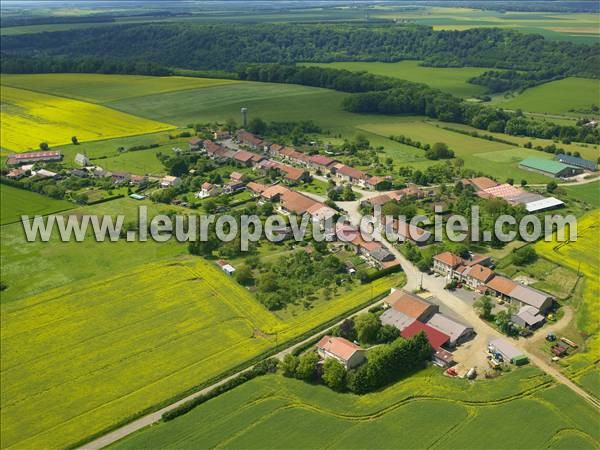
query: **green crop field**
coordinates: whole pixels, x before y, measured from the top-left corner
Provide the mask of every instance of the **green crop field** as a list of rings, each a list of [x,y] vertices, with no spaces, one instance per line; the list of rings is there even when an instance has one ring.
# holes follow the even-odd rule
[[[564,79],[547,83],[527,89],[521,94],[513,98],[506,101],[502,101],[497,105],[507,109],[519,109],[530,112],[553,114],[561,114],[579,116],[583,114],[571,111],[572,110],[588,110],[592,104],[598,105],[600,97],[600,80],[571,77]]]
[[[1,337],[2,353],[2,447],[41,448],[65,447],[112,426],[139,412],[184,392],[280,343],[295,337],[401,283],[402,276],[390,276],[356,288],[284,322],[265,309],[246,291],[211,263],[195,257],[168,257],[186,251],[183,244],[125,243],[84,244],[80,243],[25,244],[15,224],[2,227],[2,278],[9,287],[3,292]],[[95,206],[109,213],[117,201]],[[35,413],[44,409],[43,420]],[[138,265],[144,261],[155,260],[152,264]],[[131,206],[121,205],[120,210],[127,211]]]
[[[600,208],[600,180],[585,184],[578,185],[572,186],[566,186],[560,187],[566,192],[568,197],[571,198],[584,201],[594,208]]]
[[[0,225],[3,225],[20,221],[21,215],[45,215],[73,208],[76,206],[67,201],[53,199],[43,195],[2,184],[0,187]]]
[[[236,83],[234,80],[199,78],[175,76],[161,77],[129,75],[79,74],[37,74],[19,75],[3,74],[1,80],[2,85],[51,94],[96,103],[104,103],[121,99],[176,91],[201,88]]]
[[[466,167],[492,175],[501,181],[509,178],[526,180],[530,183],[541,183],[548,182],[549,178],[543,175],[526,171],[518,168],[518,162],[529,156],[551,158],[550,155],[533,150],[520,149],[506,144],[484,140],[446,130],[429,121],[416,117],[409,117],[395,123],[368,123],[359,126],[359,128],[382,137],[393,135],[403,135],[408,136],[423,143],[433,144],[437,142],[444,142],[455,151],[456,156],[463,159]],[[418,168],[424,168],[434,163],[421,156],[420,161],[410,162],[406,164]],[[504,136],[507,140],[511,140],[511,136]]]
[[[394,63],[374,62],[353,62],[315,63],[308,63],[305,65],[310,65],[355,71],[366,71],[374,74],[393,77],[426,84],[430,86],[444,91],[460,97],[472,97],[485,93],[485,88],[481,86],[468,83],[468,80],[481,74],[489,69],[471,67],[451,68],[438,68],[421,66],[419,61],[402,61]]]
[[[562,386],[554,386],[547,377],[534,368],[519,369],[498,379],[472,383],[442,376],[440,369],[431,367],[380,391],[362,396],[336,393],[322,386],[311,385],[277,375],[270,375],[256,379],[200,406],[175,420],[146,429],[116,444],[115,449],[196,448],[383,448],[400,445],[404,448],[539,448],[541,443],[555,441],[569,433],[580,439],[583,448],[594,448],[600,439],[594,409]],[[553,403],[572,402],[574,408],[556,409]]]
[[[162,259],[186,253],[185,245],[171,241],[159,244],[152,241],[144,242],[95,242],[91,231],[83,242],[61,242],[56,231],[48,243],[26,241],[21,222],[0,226],[0,239],[1,245],[0,260],[1,279],[9,287],[1,295],[2,302],[10,302],[40,293],[49,289],[71,283],[79,283],[85,280],[93,280],[106,278],[148,261],[158,261]],[[129,198],[124,198],[104,203],[71,210],[66,214],[84,214],[113,215],[122,214],[126,216],[125,222],[132,221],[137,217],[137,207],[144,203],[148,208],[148,215],[151,216],[163,211],[178,210],[175,206],[155,205],[148,201],[138,202]],[[49,198],[43,197],[49,205],[53,203]],[[37,194],[31,193],[32,198],[37,199]],[[7,203],[2,199],[3,209]],[[23,192],[28,192],[19,190],[16,194]],[[71,208],[74,204],[67,203]],[[3,193],[6,186],[2,186]]]
[[[582,336],[587,339],[584,351],[565,359],[566,372],[569,377],[576,379],[589,370],[597,363],[600,347],[600,310],[597,305],[600,294],[600,209],[596,209],[578,219],[577,226],[577,241],[556,242],[556,237],[551,242],[539,241],[535,246],[537,253],[548,259],[582,274],[584,278],[584,287],[582,297],[577,308],[576,325]]]

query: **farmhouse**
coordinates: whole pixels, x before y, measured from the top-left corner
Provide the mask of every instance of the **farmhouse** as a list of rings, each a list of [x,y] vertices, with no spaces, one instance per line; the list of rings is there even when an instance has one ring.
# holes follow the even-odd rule
[[[295,191],[289,190],[281,195],[280,204],[281,210],[288,213],[292,213],[297,215],[301,215],[307,212],[312,207],[320,203]]]
[[[337,337],[326,335],[317,343],[317,352],[322,359],[333,358],[340,362],[347,369],[351,369],[356,367],[363,363],[365,360],[364,350],[359,346],[341,337]]]
[[[433,257],[433,269],[434,271],[443,275],[447,275],[452,276],[454,270],[460,266],[463,262],[462,258],[448,251],[438,254]]]
[[[538,158],[527,158],[519,163],[519,167],[526,170],[557,178],[564,178],[573,176],[583,172],[583,168],[565,164],[555,161]]]
[[[572,166],[580,167],[586,170],[593,172],[597,171],[597,166],[595,162],[590,160],[583,159],[579,157],[562,154],[557,154],[554,159],[562,163]]]
[[[359,184],[363,183],[368,176],[367,174],[359,170],[349,166],[342,164],[337,163],[331,167],[335,168],[335,177],[339,180],[355,184]]]
[[[330,173],[330,168],[333,164],[337,162],[337,161],[333,159],[323,155],[314,155],[309,157],[308,162],[309,166],[315,170],[321,171],[323,173]]]
[[[77,153],[74,159],[74,162],[80,166],[84,167],[90,165],[90,162],[86,155],[79,153]]]
[[[218,130],[213,132],[213,139],[216,140],[222,140],[229,139],[231,136],[229,132],[227,131],[222,131]]]
[[[247,167],[250,167],[253,163],[253,158],[255,154],[247,151],[241,150],[234,153],[233,158],[237,163],[238,163]]]
[[[26,175],[26,171],[21,169],[15,168],[10,171],[9,172],[6,176],[11,179],[17,180],[25,176]]]
[[[7,165],[11,166],[41,162],[51,162],[60,161],[64,155],[59,151],[36,151],[34,152],[20,153],[11,155],[7,160]]]
[[[280,197],[285,193],[292,191],[288,188],[279,184],[275,184],[268,187],[260,193],[260,197],[265,200],[270,201],[276,201],[274,202],[280,201]]]
[[[537,309],[539,313],[544,314],[552,307],[554,300],[551,296],[547,294],[527,286],[525,286],[504,277],[496,275],[490,281],[486,283],[487,290],[496,296],[504,299],[520,307],[527,306],[532,306]]]
[[[245,176],[241,173],[236,171],[230,173],[229,177],[231,181],[240,182],[242,182],[244,177]]]
[[[203,142],[200,138],[195,136],[191,138],[188,142],[189,150],[192,151],[196,151],[201,149],[202,148]]]
[[[308,172],[302,169],[296,168],[282,163],[279,167],[280,172],[283,172],[284,179],[291,183],[297,183],[303,181],[310,181],[310,176]]]
[[[472,288],[475,289],[491,280],[495,276],[494,271],[487,267],[483,266],[479,264],[467,266],[462,266],[462,270],[457,272],[459,275],[460,280]]]
[[[253,193],[254,196],[258,196],[267,189],[269,187],[263,184],[251,181],[246,184],[246,188]]]
[[[329,218],[334,217],[338,212],[332,208],[321,203],[316,203],[306,211],[310,214],[314,221],[323,221]]]
[[[430,303],[412,294],[410,294],[402,290],[396,290],[384,299],[384,302],[390,306],[395,310],[415,319],[420,321],[425,322],[435,314],[439,312],[439,306]]]
[[[260,138],[253,134],[245,130],[241,129],[237,133],[237,139],[238,143],[246,145],[251,148],[256,149],[260,147],[263,141]]]
[[[474,329],[450,318],[440,313],[435,313],[427,322],[428,325],[444,333],[449,336],[448,344],[453,347],[462,343],[471,338],[474,334]]]
[[[162,188],[166,188],[178,186],[181,182],[181,180],[179,177],[171,176],[166,176],[161,179],[160,183],[160,187]]]
[[[371,177],[366,179],[364,183],[365,187],[372,190],[380,189],[384,189],[384,185],[388,183],[389,179],[388,177],[377,176],[373,176]]]

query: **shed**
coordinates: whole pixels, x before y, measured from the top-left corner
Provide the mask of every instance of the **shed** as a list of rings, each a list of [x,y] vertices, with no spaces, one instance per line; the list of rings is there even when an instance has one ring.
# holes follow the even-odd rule
[[[560,162],[556,161],[532,157],[524,160],[519,163],[519,167],[523,169],[540,173],[548,176],[559,177],[567,177],[579,174],[583,172],[582,168],[571,165],[564,164]]]
[[[401,336],[408,339],[416,335],[421,332],[424,332],[432,348],[435,349],[442,347],[445,343],[449,341],[449,336],[442,332],[434,328],[416,320],[412,324],[407,327],[401,332]]]
[[[449,336],[449,345],[454,346],[463,342],[473,336],[474,332],[473,328],[451,319],[448,317],[440,313],[436,313],[431,318],[427,323],[427,324]]]
[[[499,338],[489,341],[489,350],[500,353],[504,359],[511,362],[517,358],[524,356],[522,351],[504,339]]]

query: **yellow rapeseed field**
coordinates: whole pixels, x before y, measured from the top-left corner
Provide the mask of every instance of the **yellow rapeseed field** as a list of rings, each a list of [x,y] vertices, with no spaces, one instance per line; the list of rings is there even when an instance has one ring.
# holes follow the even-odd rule
[[[589,337],[586,343],[586,351],[575,355],[567,359],[567,363],[572,365],[571,370],[574,374],[600,358],[600,257],[600,209],[596,209],[578,219],[576,241],[559,243],[554,240],[550,242],[539,241],[535,247],[538,254],[554,262],[579,272],[584,277],[583,300],[578,307],[577,316],[577,326],[580,331]]]
[[[19,301],[3,303],[0,310],[1,362],[2,370],[0,396],[1,448],[64,448],[116,424],[137,413],[172,398],[256,356],[279,343],[283,343],[352,308],[368,301],[371,295],[381,294],[404,278],[397,276],[382,278],[369,285],[361,286],[288,321],[281,320],[256,301],[251,294],[211,263],[198,258],[186,257],[141,266],[95,283],[72,283]]]
[[[80,142],[149,133],[171,129],[172,125],[138,117],[102,106],[77,100],[39,93],[6,86],[2,86],[1,93],[2,108],[1,113],[1,148],[19,152],[38,148],[41,142],[47,142],[50,146],[71,143],[71,136],[76,136]]]

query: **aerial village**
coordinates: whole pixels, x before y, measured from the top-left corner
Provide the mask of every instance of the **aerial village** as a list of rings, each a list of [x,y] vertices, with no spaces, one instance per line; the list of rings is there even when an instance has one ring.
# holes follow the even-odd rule
[[[362,237],[356,226],[361,216],[386,205],[398,205],[427,214],[433,213],[435,205],[442,209],[468,190],[473,199],[496,200],[527,213],[536,213],[565,207],[565,202],[547,193],[530,192],[523,183],[519,188],[512,181],[503,183],[482,175],[422,185],[412,181],[398,186],[389,175],[368,173],[345,163],[333,153],[321,150],[309,153],[290,146],[268,141],[242,128],[231,133],[224,130],[211,130],[211,138],[191,136],[185,149],[173,147],[174,156],[166,155],[164,161],[184,155],[195,155],[191,163],[175,174],[157,176],[105,170],[83,153],[77,153],[72,163],[62,167],[63,154],[59,151],[38,151],[11,155],[7,162],[6,178],[26,189],[37,190],[35,183],[41,180],[55,184],[55,189],[44,188],[47,195],[56,195],[56,184],[61,183],[63,196],[86,205],[128,195],[133,200],[150,199],[184,209],[199,207],[193,202],[202,202],[203,211],[219,213],[252,203],[285,217],[309,215],[313,224],[346,214],[350,223],[341,227],[347,239],[339,243],[332,234],[324,252],[342,257],[344,276],[337,279],[340,284],[353,277],[365,281],[404,270],[409,282],[402,288],[395,288],[366,313],[377,319],[379,328],[392,336],[410,338],[423,333],[433,350],[431,360],[450,376],[487,377],[529,362],[525,352],[508,336],[524,338],[544,332],[544,325],[556,319],[561,305],[554,296],[524,282],[497,273],[493,257],[463,249],[443,249],[433,243],[431,228],[419,227],[394,219],[392,224],[380,223],[374,234],[380,235],[390,225],[398,237],[398,242]],[[352,317],[344,325],[331,330],[310,347],[323,360],[334,358],[350,371],[364,363],[368,345],[357,340]],[[561,179],[585,175],[596,171],[595,163],[559,153],[554,160],[528,158],[520,163],[521,168]],[[548,332],[545,337],[551,357],[558,359],[577,349],[570,339]],[[238,275],[237,262],[219,256],[214,262],[222,271],[246,285]],[[477,333],[474,321],[480,318],[489,322],[495,333]],[[89,198],[90,186],[106,194],[96,199]],[[265,303],[272,310],[284,309],[285,303]],[[220,174],[202,179],[207,167]],[[280,231],[291,237],[291,227],[283,227]],[[316,181],[321,189],[310,189]],[[408,267],[419,268],[408,274]],[[305,251],[315,251],[309,244]]]

